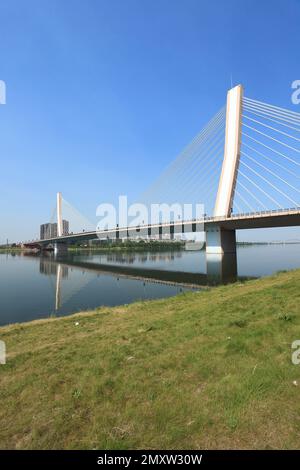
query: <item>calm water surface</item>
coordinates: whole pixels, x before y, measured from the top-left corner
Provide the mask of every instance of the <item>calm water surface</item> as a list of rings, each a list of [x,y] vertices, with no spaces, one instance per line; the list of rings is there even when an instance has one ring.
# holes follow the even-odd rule
[[[136,253],[116,253],[104,254],[83,252],[69,255],[58,260],[52,256],[44,257],[20,254],[0,254],[0,325],[48,317],[52,315],[64,315],[103,305],[111,306],[129,303],[135,300],[161,298],[175,295],[190,288],[175,282],[203,285],[209,283],[233,281],[238,277],[258,277],[274,273],[279,270],[286,270],[300,268],[300,244],[293,245],[254,245],[247,247],[239,247],[236,260],[229,258],[226,263],[215,257],[207,261],[204,252],[194,251],[165,252],[155,253],[150,252]]]

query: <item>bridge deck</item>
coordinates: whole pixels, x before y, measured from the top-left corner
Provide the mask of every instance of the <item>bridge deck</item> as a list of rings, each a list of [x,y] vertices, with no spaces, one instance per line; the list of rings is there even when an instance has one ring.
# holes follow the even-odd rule
[[[92,240],[98,238],[124,238],[134,235],[141,238],[146,237],[150,234],[169,233],[178,233],[199,232],[204,231],[210,226],[215,224],[225,229],[232,230],[279,227],[300,226],[300,208],[283,210],[241,214],[236,214],[226,218],[220,217],[207,217],[198,220],[182,221],[131,227],[117,227],[112,229],[97,231],[74,233],[58,237],[47,239],[30,241],[24,244],[28,246],[46,245],[58,242],[64,242],[68,243]]]

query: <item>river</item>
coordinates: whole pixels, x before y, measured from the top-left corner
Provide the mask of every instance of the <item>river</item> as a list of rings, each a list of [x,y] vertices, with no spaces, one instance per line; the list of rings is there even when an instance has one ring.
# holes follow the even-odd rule
[[[225,263],[216,257],[207,260],[204,251],[143,252],[112,253],[86,252],[71,253],[59,259],[54,259],[53,255],[41,256],[18,253],[0,253],[0,325],[18,322],[23,322],[56,315],[60,316],[100,306],[112,306],[126,304],[138,300],[161,298],[173,296],[181,292],[210,284],[230,282],[237,279],[254,278],[271,274],[281,270],[300,268],[300,244],[288,244],[284,245],[261,245],[239,246],[236,259],[228,258]]]

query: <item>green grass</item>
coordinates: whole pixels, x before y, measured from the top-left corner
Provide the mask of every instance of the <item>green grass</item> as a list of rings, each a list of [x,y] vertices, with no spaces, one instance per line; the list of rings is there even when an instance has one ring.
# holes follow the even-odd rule
[[[8,326],[0,329],[0,338],[6,341],[8,355],[7,364],[0,366],[0,447],[22,449],[63,449],[202,448],[280,448],[299,448],[300,437],[300,367],[291,363],[291,343],[300,337],[300,271],[292,271],[264,279],[215,288],[207,291],[188,293],[169,299],[135,303],[125,307],[104,308],[63,318],[58,318]],[[292,385],[297,379],[299,386]]]

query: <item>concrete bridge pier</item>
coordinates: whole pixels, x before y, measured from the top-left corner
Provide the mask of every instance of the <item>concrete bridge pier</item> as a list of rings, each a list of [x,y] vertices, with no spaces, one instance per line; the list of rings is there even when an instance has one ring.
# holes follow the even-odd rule
[[[227,230],[216,224],[213,224],[206,229],[206,254],[220,254],[222,255],[227,254],[236,254],[236,230]]]
[[[236,230],[226,230],[216,224],[206,229],[206,259],[208,280],[215,283],[224,282],[231,282],[236,280],[237,276],[237,265],[236,242]]]
[[[61,242],[56,242],[54,245],[54,254],[57,258],[57,256],[62,256],[66,255],[68,251],[68,247],[67,243]]]

